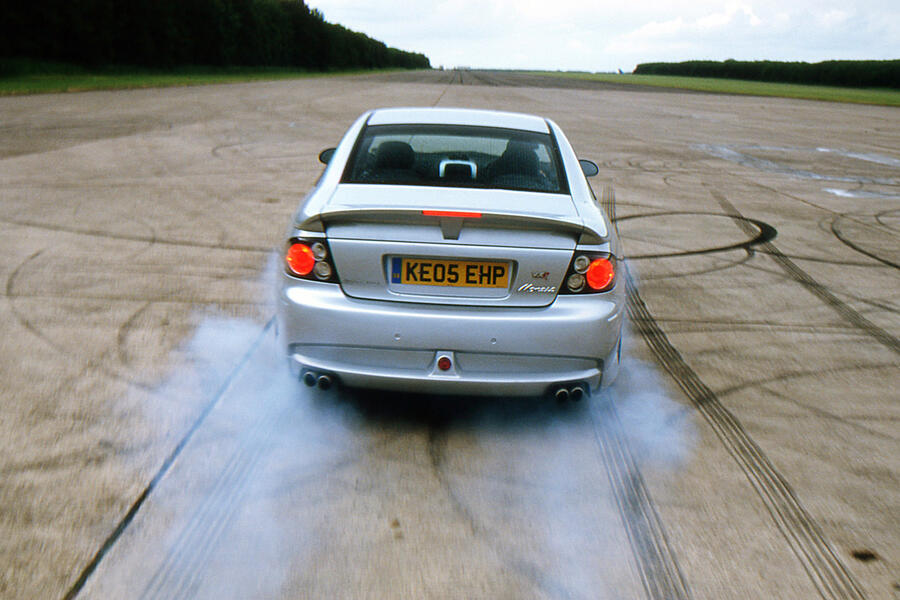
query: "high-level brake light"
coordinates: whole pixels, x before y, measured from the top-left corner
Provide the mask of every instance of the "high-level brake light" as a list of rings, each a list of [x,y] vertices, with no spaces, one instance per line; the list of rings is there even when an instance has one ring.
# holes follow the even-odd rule
[[[453,211],[451,210],[423,210],[422,214],[426,216],[446,217],[465,218],[482,218],[482,212]]]

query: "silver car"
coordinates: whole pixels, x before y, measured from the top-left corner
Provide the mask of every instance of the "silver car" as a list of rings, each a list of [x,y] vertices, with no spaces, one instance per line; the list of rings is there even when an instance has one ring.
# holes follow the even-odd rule
[[[478,110],[431,108],[394,108],[368,111],[354,122],[336,148],[323,151],[319,159],[328,165],[295,214],[284,246],[284,267],[278,289],[278,327],[280,340],[294,372],[305,384],[326,388],[337,382],[353,387],[440,394],[527,396],[544,395],[577,399],[613,382],[618,370],[625,296],[618,272],[624,259],[615,233],[585,178],[598,172],[597,164],[578,159],[560,128],[551,120],[524,114]]]

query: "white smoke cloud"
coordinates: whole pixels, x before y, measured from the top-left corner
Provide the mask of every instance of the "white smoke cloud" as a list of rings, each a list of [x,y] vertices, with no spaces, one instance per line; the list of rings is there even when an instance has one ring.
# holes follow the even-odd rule
[[[562,407],[549,398],[494,399],[433,398],[309,390],[290,375],[271,326],[252,320],[212,316],[202,319],[192,337],[176,354],[179,363],[155,395],[169,403],[194,393],[210,398],[210,410],[151,494],[131,528],[137,533],[120,541],[86,588],[85,597],[193,598],[230,599],[279,597],[303,581],[310,598],[349,592],[365,575],[365,565],[344,564],[345,580],[321,579],[302,570],[317,560],[342,561],[346,555],[366,555],[365,545],[374,543],[362,533],[347,532],[348,523],[381,523],[387,533],[388,515],[358,512],[388,502],[435,502],[434,493],[449,499],[436,503],[447,511],[433,516],[449,523],[468,522],[473,532],[472,555],[444,552],[445,539],[433,538],[404,558],[414,564],[423,557],[445,556],[448,570],[473,568],[481,552],[511,576],[552,597],[622,598],[631,588],[631,550],[622,522],[635,516],[623,513],[617,498],[630,491],[616,488],[642,468],[677,470],[689,456],[693,442],[692,423],[653,367],[624,356],[618,381],[610,391]],[[429,457],[440,486],[409,489],[398,497],[398,482],[365,487],[354,500],[354,490],[342,487],[340,497],[329,498],[323,474],[333,474],[369,454],[373,439],[397,439],[411,453],[407,469],[419,470],[416,455]],[[279,261],[271,261],[263,279],[272,291]],[[411,516],[407,514],[390,526],[401,538]],[[402,461],[389,443],[383,460]],[[146,408],[158,412],[159,403]]]

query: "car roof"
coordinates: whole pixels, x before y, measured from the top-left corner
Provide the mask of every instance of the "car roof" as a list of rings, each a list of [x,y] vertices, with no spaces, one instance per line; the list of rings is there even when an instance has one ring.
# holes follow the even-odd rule
[[[437,124],[483,126],[523,130],[542,133],[550,133],[549,127],[545,119],[537,116],[519,113],[472,109],[450,108],[408,107],[406,108],[387,108],[374,110],[367,122],[368,125],[425,124]]]

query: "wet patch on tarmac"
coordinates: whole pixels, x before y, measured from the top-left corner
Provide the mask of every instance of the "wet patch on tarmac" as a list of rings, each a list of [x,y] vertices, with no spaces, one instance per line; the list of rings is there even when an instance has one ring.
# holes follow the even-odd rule
[[[872,199],[900,199],[900,193],[884,192],[861,190],[851,190],[835,188],[824,188],[824,191],[836,196],[847,198]]]
[[[695,148],[708,154],[740,165],[771,173],[781,174],[801,179],[850,183],[865,185],[900,186],[900,180],[897,176],[900,161],[886,156],[856,153],[824,148],[804,148],[749,146],[738,146],[707,144],[696,144]],[[866,168],[866,172],[877,172],[880,176],[860,175],[850,175],[846,173],[852,170],[855,161],[864,161],[880,165],[887,168],[874,169],[870,166]],[[815,165],[816,171],[808,169],[810,164]]]

